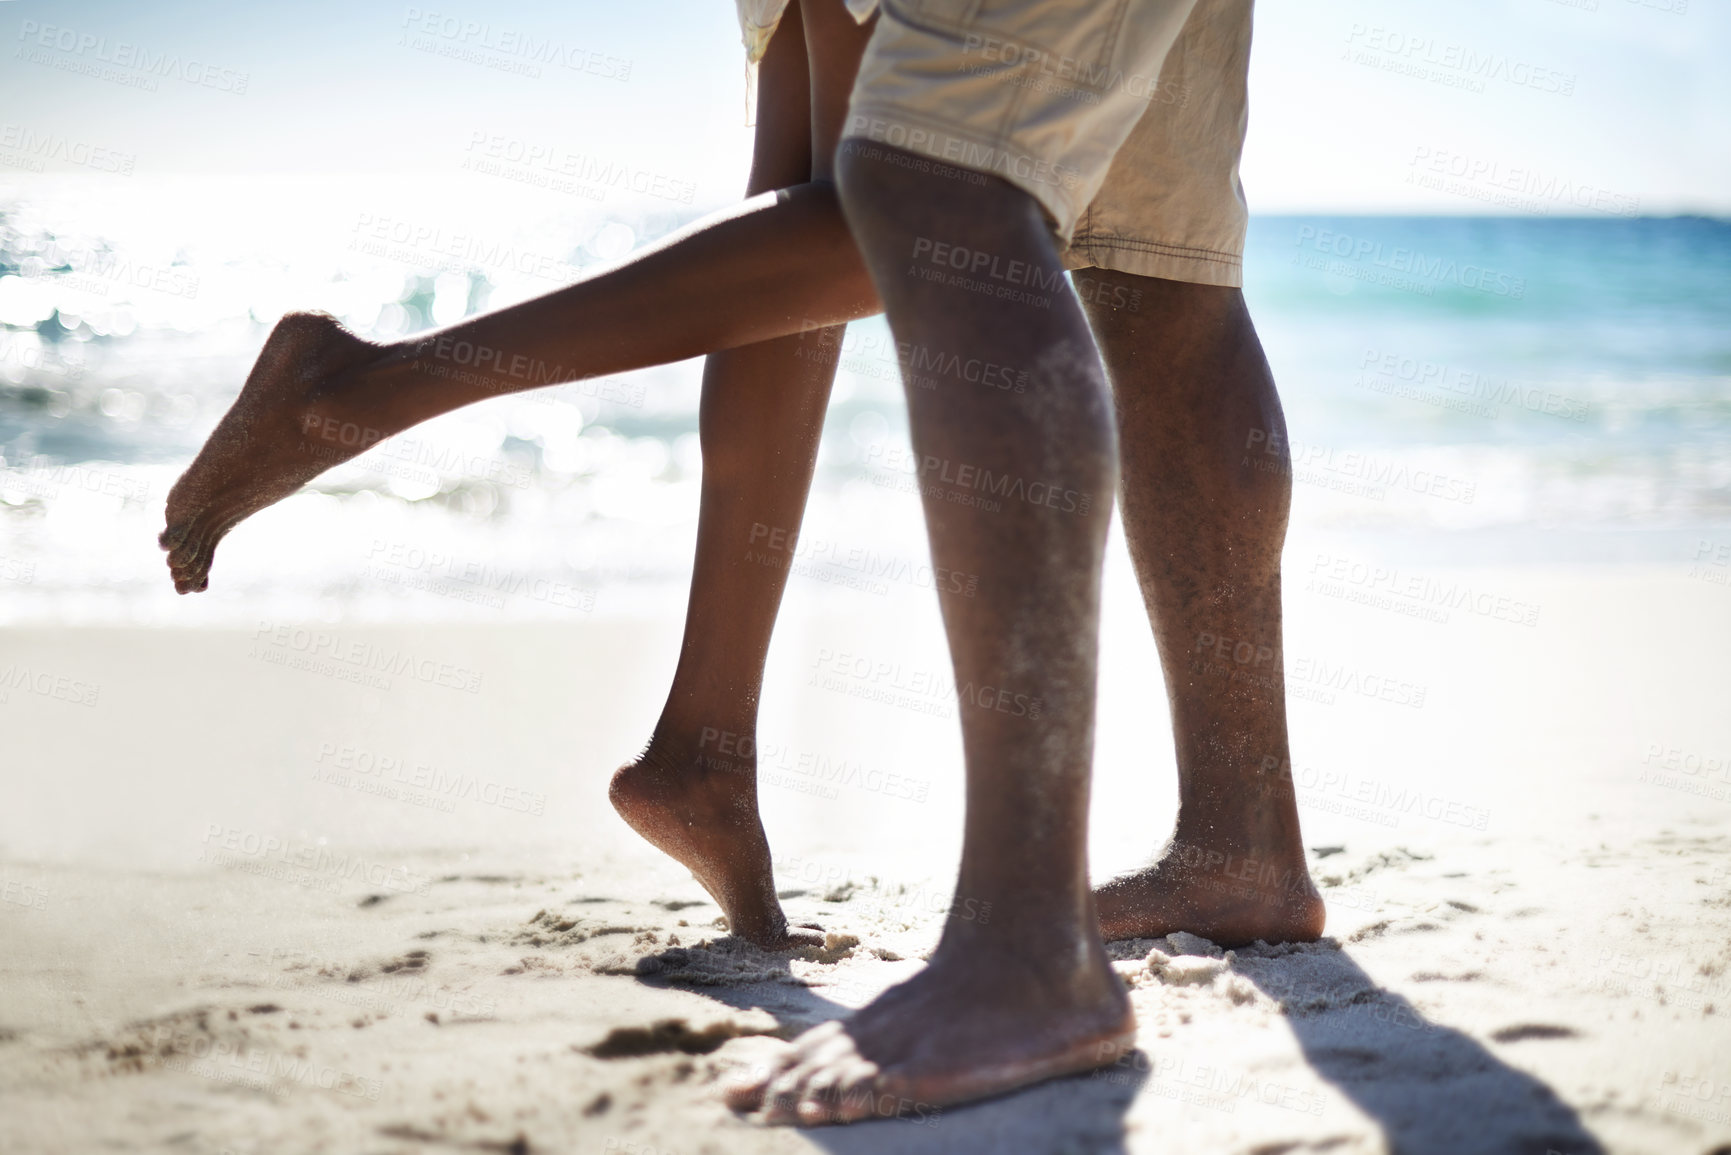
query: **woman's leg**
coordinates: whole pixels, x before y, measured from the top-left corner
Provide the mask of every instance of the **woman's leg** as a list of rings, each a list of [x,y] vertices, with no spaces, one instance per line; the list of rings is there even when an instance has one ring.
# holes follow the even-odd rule
[[[320,314],[289,314],[273,330],[235,403],[169,495],[163,543],[178,592],[204,590],[216,544],[239,521],[295,492],[317,475],[415,424],[485,398],[729,350],[873,314],[881,309],[840,212],[827,172],[867,28],[856,27],[839,0],[807,0],[809,68],[801,45],[799,4],[790,5],[790,33],[776,35],[760,68],[759,148],[772,145],[754,164],[753,197],[738,207],[693,225],[620,266],[529,301],[386,345],[363,341]],[[778,93],[800,82],[799,99],[783,102]]]
[[[746,560],[758,524],[794,532],[801,521],[840,345],[835,325],[880,309],[836,203],[830,172],[852,82],[869,29],[856,25],[839,0],[792,3],[760,66],[758,125],[747,202],[610,271],[540,298],[384,347],[360,341],[328,318],[299,313],[285,318],[270,337],[240,397],[170,496],[165,544],[179,591],[204,589],[216,542],[237,522],[395,432],[477,400],[548,384],[677,360],[710,349],[700,409],[703,475],[696,561],[681,658],[664,712],[642,757],[617,773],[609,795],[623,816],[647,839],[689,867],[720,903],[734,932],[766,945],[788,942],[755,801],[755,720],[762,671],[787,571]],[[457,367],[440,353],[462,342],[491,352],[485,368]],[[522,373],[518,356],[540,367]]]
[[[703,480],[695,565],[680,660],[664,710],[645,753],[616,773],[609,796],[620,813],[646,839],[687,866],[723,908],[733,932],[762,945],[794,944],[773,887],[769,849],[758,814],[755,753],[757,710],[764,665],[809,487],[840,345],[840,329],[813,331],[714,353],[707,360],[700,416]],[[845,104],[865,36],[837,0],[808,0],[790,5],[760,68],[760,105],[752,191],[808,177],[827,181]]]

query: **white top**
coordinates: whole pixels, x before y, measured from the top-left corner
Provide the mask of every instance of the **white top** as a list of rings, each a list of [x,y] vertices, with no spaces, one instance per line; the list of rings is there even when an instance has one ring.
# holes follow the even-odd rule
[[[782,17],[789,0],[735,0],[741,28],[742,40],[750,63],[755,64],[762,59],[771,38]],[[874,14],[879,0],[845,0],[846,6],[857,22],[862,24]]]

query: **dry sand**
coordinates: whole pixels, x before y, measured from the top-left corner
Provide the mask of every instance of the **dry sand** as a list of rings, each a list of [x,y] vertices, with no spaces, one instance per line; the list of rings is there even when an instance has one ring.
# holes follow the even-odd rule
[[[847,614],[808,590],[795,597],[773,656],[763,729],[767,819],[789,915],[830,930],[832,949],[792,958],[763,955],[726,939],[696,883],[636,841],[602,804],[604,777],[648,732],[673,658],[677,620],[420,628],[318,625],[349,653],[408,653],[416,665],[366,686],[351,661],[301,670],[293,631],[15,630],[0,641],[0,671],[15,671],[0,712],[0,1150],[23,1152],[776,1152],[1711,1152],[1731,1142],[1731,592],[1675,570],[1435,572],[1540,610],[1531,626],[1468,610],[1428,622],[1314,582],[1313,563],[1289,550],[1289,631],[1294,743],[1313,866],[1330,904],[1329,937],[1315,946],[1224,951],[1186,935],[1113,947],[1143,1024],[1138,1054],[1121,1066],[975,1106],[814,1132],[759,1128],[718,1105],[716,1079],[765,1043],[842,1013],[918,968],[942,927],[959,835],[959,749],[945,704],[885,682],[944,668],[931,609],[920,600]],[[1097,877],[1136,864],[1164,837],[1172,817],[1170,740],[1151,647],[1122,573],[1110,586],[1094,831]],[[854,677],[858,656],[895,674]]]

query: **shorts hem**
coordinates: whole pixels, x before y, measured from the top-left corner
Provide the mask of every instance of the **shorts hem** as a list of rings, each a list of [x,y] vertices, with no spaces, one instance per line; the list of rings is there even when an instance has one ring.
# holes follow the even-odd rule
[[[1167,280],[1234,288],[1243,288],[1242,256],[1235,253],[1122,236],[1088,233],[1077,236],[1064,254],[1064,265],[1071,270],[1092,267]]]
[[[1019,153],[1003,140],[990,138],[947,121],[890,104],[855,102],[848,115],[849,124],[842,134],[842,140],[853,140],[900,149],[951,167],[1001,179],[1033,197],[1045,212],[1059,241],[1067,246],[1087,203],[1078,203],[1060,184],[1017,173],[1012,163],[1002,168],[986,166],[947,154],[946,148],[923,147],[908,134],[900,143],[869,133],[873,120],[905,129],[919,129],[940,138],[1009,159],[1018,157],[1036,165],[1037,158]]]

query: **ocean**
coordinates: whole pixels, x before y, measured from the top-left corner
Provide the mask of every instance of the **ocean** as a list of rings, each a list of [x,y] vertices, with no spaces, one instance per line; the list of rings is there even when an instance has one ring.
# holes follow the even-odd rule
[[[0,187],[0,623],[135,623],[542,618],[679,607],[689,572],[701,461],[696,438],[699,363],[691,362],[491,401],[428,424],[337,470],[236,530],[219,551],[210,594],[176,599],[154,542],[167,489],[234,395],[270,325],[285,309],[324,308],[373,337],[407,334],[545,291],[614,260],[702,215],[704,207],[663,199],[615,205],[516,200],[499,188],[429,191],[413,182],[109,180],[42,177]],[[1364,217],[1255,217],[1246,254],[1246,293],[1282,392],[1293,447],[1294,540],[1352,539],[1361,550],[1441,564],[1653,564],[1724,569],[1731,537],[1731,222],[1694,217]],[[925,549],[893,344],[876,318],[849,328],[796,572],[816,597],[917,592]]]

